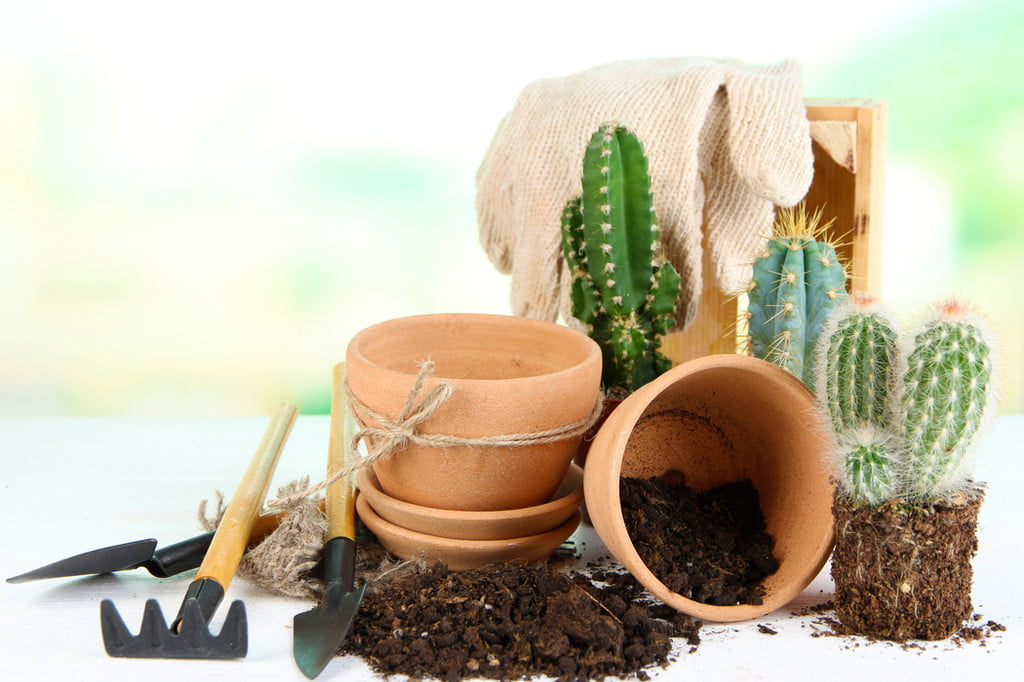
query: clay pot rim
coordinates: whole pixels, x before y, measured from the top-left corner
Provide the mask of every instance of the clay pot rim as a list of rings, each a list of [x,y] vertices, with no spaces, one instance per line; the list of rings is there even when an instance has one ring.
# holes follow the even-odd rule
[[[791,373],[771,363],[755,357],[736,354],[717,354],[698,358],[677,366],[640,388],[620,403],[638,394],[646,398],[648,394],[654,394],[646,402],[645,408],[621,427],[617,432],[613,442],[617,451],[621,451],[631,435],[637,423],[651,411],[651,406],[656,403],[656,398],[667,388],[685,378],[707,371],[725,369],[752,370],[751,363],[782,371],[777,375],[780,381],[791,384],[789,389],[804,393],[814,401],[814,397],[803,383]],[[613,472],[617,478],[621,476],[622,457],[616,457],[613,463]],[[616,491],[615,501],[618,505],[620,501]],[[686,367],[688,371],[680,371],[680,367]]]
[[[538,534],[497,540],[467,540],[450,538],[413,531],[394,524],[381,517],[375,510],[364,495],[356,493],[356,505],[359,516],[375,535],[383,534],[386,536],[401,537],[425,547],[435,547],[447,550],[463,550],[478,553],[488,551],[503,552],[514,546],[532,546],[552,541],[556,537],[560,538],[555,548],[578,527],[581,519],[581,512],[577,509],[569,519],[555,528]]]
[[[565,515],[557,524],[537,531],[546,532],[561,526],[573,513],[569,510],[578,508],[583,500],[583,469],[571,463],[558,490],[567,485],[573,486],[566,492],[556,496],[542,504],[512,509],[473,511],[429,507],[398,499],[384,492],[371,468],[362,469],[357,474],[357,483],[360,493],[365,495],[374,512],[384,520],[414,532],[424,532],[417,529],[399,525],[384,516],[398,514],[460,527],[505,524],[518,520],[526,522],[563,511]]]
[[[554,386],[563,377],[580,371],[580,367],[594,361],[601,362],[601,350],[599,345],[587,335],[565,326],[545,321],[516,316],[479,313],[428,313],[394,318],[376,323],[361,330],[350,340],[348,351],[358,357],[359,361],[380,371],[402,377],[416,377],[413,373],[406,372],[374,362],[363,354],[360,344],[368,337],[389,332],[387,328],[418,322],[436,322],[456,320],[489,325],[515,325],[525,328],[531,328],[537,333],[562,336],[566,345],[577,345],[583,353],[579,361],[555,372],[504,378],[449,377],[437,372],[431,374],[429,379],[454,384],[479,385],[497,382],[551,382]]]
[[[636,391],[624,401],[644,401],[644,408],[617,426],[607,447],[617,454],[603,476],[613,477],[616,482],[621,478],[625,447],[638,421],[651,412],[651,408],[666,389],[697,374],[725,369],[753,372],[759,365],[777,378],[780,392],[802,395],[808,400],[808,409],[815,415],[820,415],[813,395],[797,377],[773,364],[755,357],[735,354],[721,354],[701,357],[675,367]],[[735,622],[760,617],[784,606],[798,596],[822,569],[831,555],[834,539],[830,523],[828,535],[816,549],[816,559],[813,573],[805,584],[782,586],[766,596],[762,604],[712,605],[691,599],[669,589],[643,562],[631,540],[623,550],[627,556],[616,556],[623,565],[632,564],[635,568],[626,567],[649,592],[671,607],[699,619],[721,622]],[[622,513],[619,485],[608,487],[609,497],[607,504],[620,512],[612,515],[611,524],[613,532],[629,538]],[[593,488],[599,488],[599,474],[595,473]],[[591,488],[587,481],[585,469],[585,489]],[[765,579],[770,582],[777,573]],[[621,419],[624,412],[616,409]]]

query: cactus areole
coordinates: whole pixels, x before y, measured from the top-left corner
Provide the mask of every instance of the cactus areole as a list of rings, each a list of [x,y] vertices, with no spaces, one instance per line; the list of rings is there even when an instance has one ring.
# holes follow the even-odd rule
[[[660,337],[671,329],[680,288],[680,276],[662,254],[647,162],[642,145],[634,134],[616,124],[605,124],[592,136],[583,160],[582,195],[569,201],[562,216],[562,249],[572,280],[572,315],[588,326],[590,335],[601,346],[603,354],[603,387],[610,392],[630,393],[669,369],[671,362],[659,352]]]

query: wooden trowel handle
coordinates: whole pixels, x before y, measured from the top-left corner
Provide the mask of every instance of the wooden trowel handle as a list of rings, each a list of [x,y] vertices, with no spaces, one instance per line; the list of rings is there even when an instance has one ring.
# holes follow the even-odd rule
[[[340,362],[334,368],[328,463],[328,477],[347,466],[352,462],[347,442],[345,425],[347,417],[346,400],[344,392],[345,378],[345,362]],[[326,496],[326,511],[328,522],[327,538],[344,537],[355,540],[355,518],[354,495],[351,476],[345,476],[328,486]]]
[[[195,579],[212,578],[226,590],[238,567],[269,488],[272,477],[282,450],[297,416],[297,410],[293,405],[282,404],[274,414],[255,453],[224,514]]]

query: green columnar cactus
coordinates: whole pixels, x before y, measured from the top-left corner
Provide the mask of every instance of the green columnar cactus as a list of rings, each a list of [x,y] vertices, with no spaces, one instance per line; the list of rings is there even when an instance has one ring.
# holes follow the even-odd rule
[[[781,209],[775,228],[775,234],[768,242],[765,250],[754,262],[747,314],[752,354],[788,369],[813,389],[813,349],[822,325],[831,313],[836,302],[845,296],[846,273],[837,256],[834,246],[822,239],[831,222],[821,225],[821,209],[809,216],[801,203],[796,209]]]
[[[897,358],[897,335],[894,322],[878,307],[875,299],[865,295],[856,295],[836,311],[830,323],[822,331],[822,350],[820,362],[823,366],[816,383],[822,388],[835,429],[853,428],[863,423],[885,426],[888,422],[887,399]]]
[[[573,316],[590,327],[590,334],[602,348],[604,364],[602,382],[607,391],[617,387],[630,393],[668,370],[670,363],[659,351],[660,337],[670,329],[680,288],[680,276],[662,253],[644,149],[635,135],[617,124],[604,124],[592,137],[584,155],[581,197],[569,201],[562,217],[562,250],[573,278],[571,295]]]
[[[993,345],[984,326],[959,301],[951,300],[936,306],[931,317],[913,334],[913,343],[907,354],[898,405],[897,421],[907,448],[904,474],[906,479],[908,496],[916,498],[944,495],[958,487],[966,474],[963,467],[971,441],[985,418],[993,412]]]
[[[840,477],[841,488],[846,495],[875,507],[892,496],[896,482],[893,457],[888,400],[898,356],[895,324],[877,305],[876,299],[863,295],[855,295],[839,306],[821,330],[815,380],[821,402],[828,412],[837,445],[838,467],[844,474]]]
[[[895,497],[921,503],[951,494],[964,483],[967,473],[964,465],[973,439],[983,423],[996,412],[994,345],[986,326],[963,304],[952,299],[935,307],[922,326],[901,342],[893,321],[868,297],[856,296],[838,308],[822,330],[817,349],[816,372],[817,393],[832,430],[840,492],[858,503],[874,507]]]

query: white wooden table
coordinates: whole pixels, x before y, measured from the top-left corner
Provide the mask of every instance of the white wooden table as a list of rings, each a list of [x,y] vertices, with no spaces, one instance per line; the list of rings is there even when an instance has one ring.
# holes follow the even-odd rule
[[[8,577],[71,554],[115,543],[153,537],[165,545],[197,534],[196,505],[219,489],[230,495],[262,434],[268,418],[0,418],[0,512],[4,521],[0,577]],[[807,679],[808,674],[827,674],[830,679],[1005,679],[1009,668],[1024,663],[1024,600],[1018,580],[1024,568],[1020,521],[1024,521],[1024,416],[1003,417],[978,454],[977,477],[989,483],[988,497],[980,515],[980,551],[975,560],[974,609],[1009,629],[985,645],[938,643],[915,649],[851,638],[811,637],[813,616],[794,616],[791,611],[829,599],[833,588],[826,569],[794,603],[755,622],[704,625],[701,646],[691,655],[680,642],[678,662],[650,674],[657,679],[762,680]],[[137,630],[146,598],[158,598],[165,612],[175,612],[191,574],[159,581],[141,569],[120,574],[0,586],[0,680],[132,680],[190,682],[201,680],[304,680],[291,658],[291,624],[293,615],[312,606],[308,601],[269,595],[240,579],[232,584],[225,600],[244,599],[249,617],[249,656],[242,661],[182,661],[109,658],[104,651],[99,626],[99,602],[112,597],[132,631]],[[328,417],[300,417],[284,452],[271,491],[300,475],[320,476],[326,459]],[[372,674],[363,662],[348,658],[333,661],[318,679],[369,679]],[[575,537],[589,556],[604,552],[592,529],[582,528]],[[779,633],[773,637],[759,632],[757,624],[768,624]],[[212,628],[217,631],[226,608],[222,606]]]

